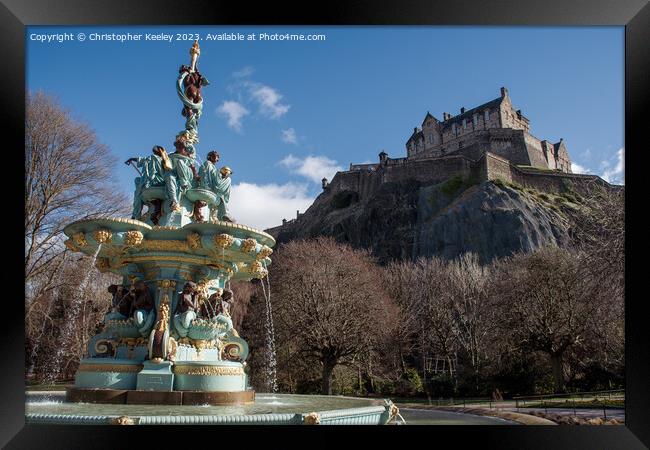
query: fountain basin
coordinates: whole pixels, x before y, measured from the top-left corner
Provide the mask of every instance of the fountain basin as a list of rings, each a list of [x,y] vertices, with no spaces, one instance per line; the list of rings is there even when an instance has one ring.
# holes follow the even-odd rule
[[[383,399],[371,399],[337,396],[282,394],[258,394],[253,403],[238,405],[151,405],[72,403],[65,402],[65,393],[28,393],[26,407],[26,423],[37,424],[72,424],[76,425],[123,424],[147,425],[151,424],[236,425],[276,424],[283,425],[317,424],[326,425],[378,425],[388,423],[397,411],[392,401]]]

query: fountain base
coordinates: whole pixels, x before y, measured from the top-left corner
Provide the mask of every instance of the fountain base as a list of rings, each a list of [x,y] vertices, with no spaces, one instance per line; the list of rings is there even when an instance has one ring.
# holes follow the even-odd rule
[[[128,390],[93,388],[80,388],[69,385],[66,389],[66,402],[73,402],[89,403],[122,404],[197,405],[243,405],[253,403],[255,399],[255,391],[249,390],[234,392],[188,391],[158,391]]]

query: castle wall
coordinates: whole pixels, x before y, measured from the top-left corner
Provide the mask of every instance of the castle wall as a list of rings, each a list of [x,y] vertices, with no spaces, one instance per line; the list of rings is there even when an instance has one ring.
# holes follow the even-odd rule
[[[381,165],[377,169],[356,170],[337,173],[327,187],[328,192],[332,195],[342,191],[356,191],[361,199],[365,199],[374,194],[379,188],[382,183],[401,181],[407,179],[413,179],[425,183],[435,184],[457,175],[468,177],[475,173],[475,164],[473,160],[463,155],[450,155],[450,156],[431,159],[410,160],[406,158],[388,159],[387,164]]]
[[[506,96],[503,100],[501,104],[501,119],[502,127],[505,128],[519,129],[520,130],[529,131],[529,121],[522,115],[518,116],[515,109],[510,100],[509,96]]]
[[[530,188],[545,192],[556,193],[564,192],[570,187],[580,192],[585,191],[588,186],[594,184],[607,185],[599,176],[591,175],[571,174],[559,172],[542,172],[531,169],[524,169],[513,166],[506,159],[490,153],[486,153],[478,162],[478,166],[476,170],[479,175],[481,180],[493,180],[498,179]]]
[[[544,154],[541,141],[528,133],[525,133],[524,136],[526,149],[530,163],[527,164],[535,167],[555,169],[555,166],[552,152],[548,154],[551,164],[547,160]]]
[[[433,159],[425,159],[408,161],[404,158],[399,164],[389,164],[395,160],[390,160],[388,165],[382,167],[383,171],[383,182],[394,182],[406,179],[414,179],[426,183],[438,183],[456,175],[470,176],[472,172],[472,161],[467,157],[460,155],[454,155]]]

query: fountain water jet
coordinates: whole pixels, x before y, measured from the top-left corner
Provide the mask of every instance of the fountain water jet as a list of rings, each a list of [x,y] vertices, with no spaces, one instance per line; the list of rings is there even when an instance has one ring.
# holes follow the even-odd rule
[[[271,392],[274,393],[277,391],[277,376],[276,372],[277,364],[275,345],[275,339],[271,300],[271,291],[269,277],[267,274],[266,278],[267,282],[267,288],[265,288],[263,278],[261,281],[262,288],[265,301],[265,318],[266,340],[267,377],[267,384]],[[263,269],[267,270],[265,265]]]
[[[88,281],[93,270],[98,255],[101,249],[101,243],[92,255],[90,264],[75,293],[71,302],[68,316],[64,323],[59,339],[59,343],[51,363],[51,369],[44,380],[44,384],[54,384],[60,373],[61,369],[61,361],[64,349],[64,344],[70,341],[77,318],[79,314],[80,307],[84,297],[84,293],[87,287]]]

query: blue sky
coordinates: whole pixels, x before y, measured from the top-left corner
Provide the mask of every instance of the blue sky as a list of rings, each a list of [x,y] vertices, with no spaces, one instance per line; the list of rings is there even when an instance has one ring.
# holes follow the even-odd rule
[[[392,157],[405,157],[405,143],[415,126],[420,126],[427,110],[441,120],[443,110],[458,115],[460,107],[471,108],[499,96],[499,88],[506,85],[514,105],[531,121],[531,134],[555,142],[564,137],[576,171],[595,173],[617,184],[624,180],[624,27],[312,27],[166,26],[144,27],[56,27],[29,27],[27,31],[27,88],[52,94],[79,119],[87,121],[121,162],[129,157],[149,154],[154,143],[172,150],[173,137],[185,125],[174,86],[180,64],[189,64],[190,40],[176,40],[177,34],[200,34],[201,54],[198,67],[211,84],[203,88],[204,112],[199,125],[198,155],[202,158],[213,148],[221,153],[221,163],[233,169],[232,213],[239,222],[264,229],[305,210],[321,191],[320,180],[353,163],[374,162],[382,148]],[[322,41],[248,41],[249,33],[259,38],[260,33],[324,34]],[[119,188],[131,194],[135,170],[120,163],[114,172]],[[91,33],[141,35],[141,41],[91,41]],[[221,33],[242,33],[244,41],[206,40]],[[172,41],[146,41],[146,34],[171,34]],[[58,41],[55,34],[70,33],[74,40]],[[86,41],[78,41],[78,33],[85,33]]]

